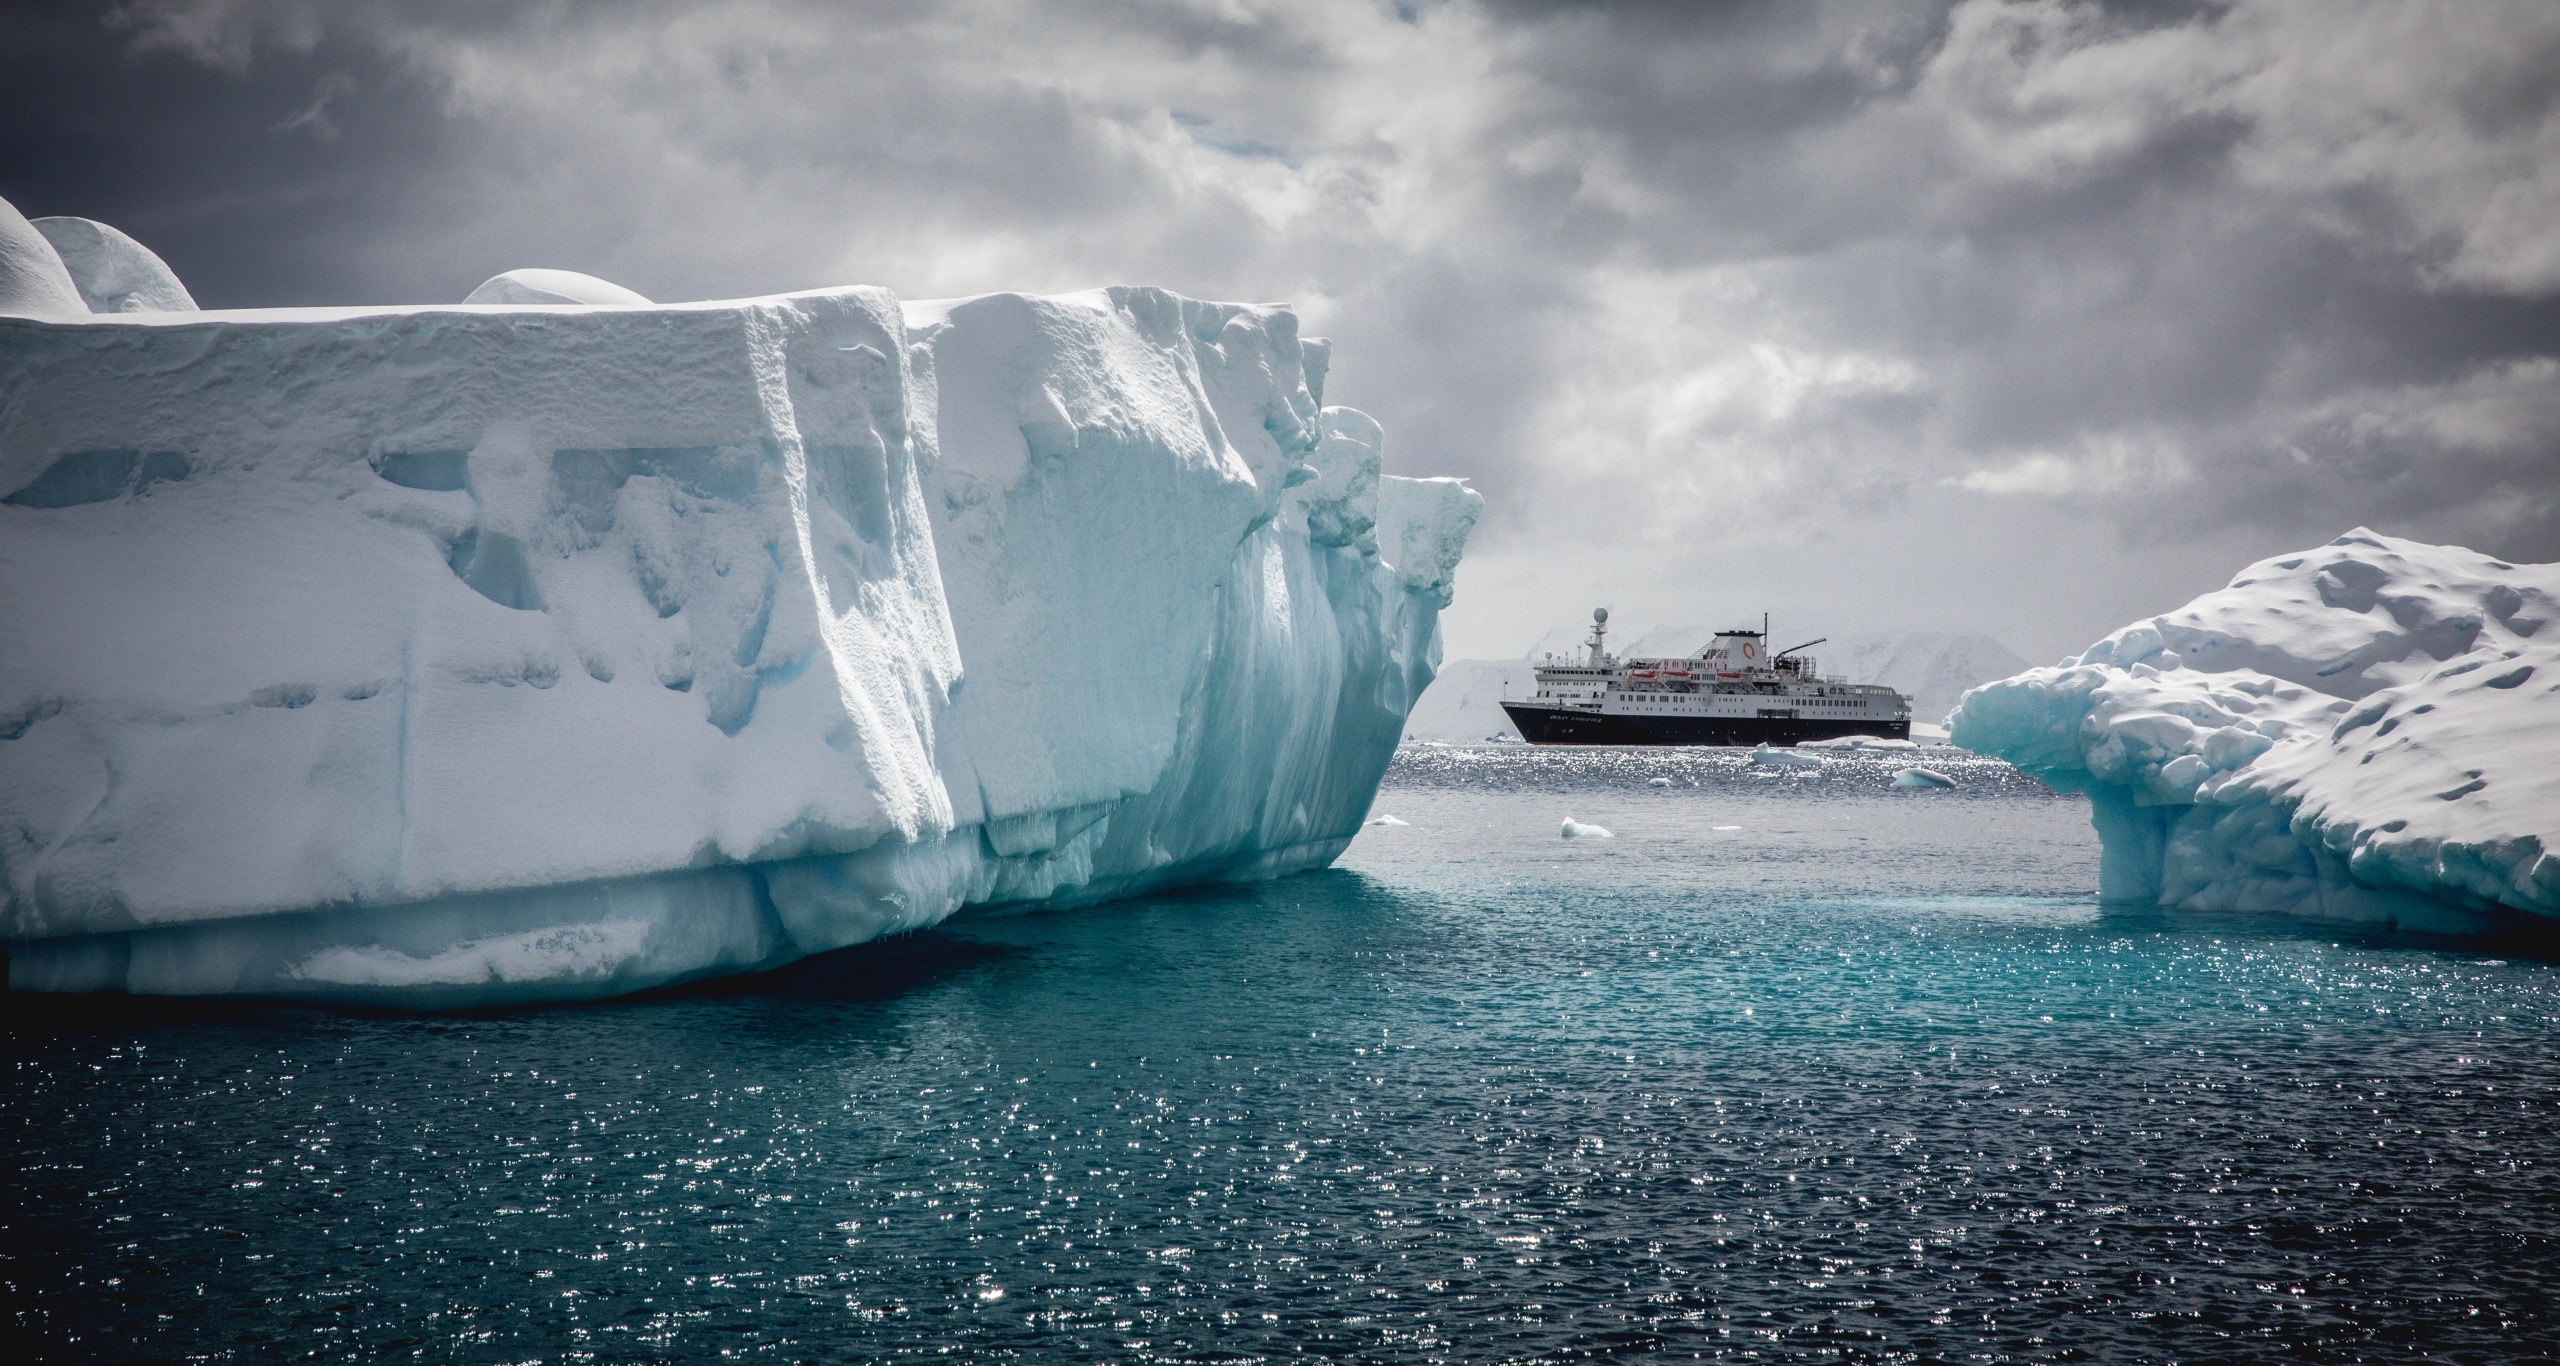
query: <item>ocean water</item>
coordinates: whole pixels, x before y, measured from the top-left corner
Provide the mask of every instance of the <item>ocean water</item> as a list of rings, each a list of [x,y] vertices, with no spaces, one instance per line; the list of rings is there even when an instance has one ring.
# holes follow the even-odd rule
[[[1997,765],[1935,750],[1952,790],[1893,789],[1897,758],[1847,755],[1808,770],[1755,770],[1735,751],[1417,750],[1401,758],[1360,841],[1333,871],[1064,912],[981,917],[756,978],[594,1006],[431,1017],[122,1001],[8,1001],[0,1274],[12,1360],[853,1361],[2519,1361],[2559,1353],[2560,969],[2530,947],[2355,938],[2322,926],[2157,916],[2098,907],[2085,809]],[[1617,837],[1561,840],[1568,815]]]

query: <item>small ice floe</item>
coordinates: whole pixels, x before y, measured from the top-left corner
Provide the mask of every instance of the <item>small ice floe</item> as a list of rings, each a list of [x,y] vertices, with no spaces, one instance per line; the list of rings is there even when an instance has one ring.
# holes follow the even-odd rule
[[[1851,735],[1818,740],[1799,741],[1797,749],[1902,750],[1917,749],[1918,745],[1911,740],[1859,735]]]
[[[1409,822],[1403,820],[1391,814],[1382,814],[1367,820],[1365,824],[1371,826],[1409,826]]]
[[[1913,767],[1900,770],[1895,776],[1893,785],[1898,788],[1926,789],[1949,788],[1955,785],[1953,779],[1942,773],[1928,768]]]
[[[1818,756],[1774,749],[1764,743],[1755,748],[1749,760],[1755,766],[1779,768],[1803,768],[1818,767],[1821,762]]]
[[[1615,837],[1613,832],[1596,825],[1579,822],[1567,816],[1562,822],[1560,834],[1564,839],[1610,839]]]
[[[1743,828],[1738,825],[1718,825],[1710,828],[1716,832],[1737,832]]]
[[[1672,785],[1672,780],[1666,776],[1658,776],[1647,779],[1649,786],[1668,787]]]

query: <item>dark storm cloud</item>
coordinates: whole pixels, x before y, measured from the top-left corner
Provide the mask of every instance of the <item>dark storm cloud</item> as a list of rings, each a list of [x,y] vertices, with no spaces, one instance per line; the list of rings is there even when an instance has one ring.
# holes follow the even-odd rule
[[[2548,219],[2513,234],[2522,202],[2550,210],[2560,31],[2550,10],[2310,11],[2270,5],[2167,12],[1971,5],[1933,23],[1896,11],[1888,28],[1829,23],[1856,12],[1798,10],[1736,43],[1666,41],[1659,9],[1528,11],[1524,60],[1612,140],[1622,173],[1668,211],[1638,237],[1654,259],[1677,265],[1748,260],[1783,281],[1776,300],[1816,346],[1912,356],[1927,373],[1928,415],[1898,441],[1832,452],[1825,475],[1848,484],[1864,460],[1958,477],[1972,487],[2102,502],[2137,527],[2251,519],[2304,528],[2364,519],[2501,542],[2526,555],[2560,553],[2560,438],[2546,361],[2560,346],[2560,272]],[[1805,439],[1844,433],[1837,404],[1814,408]],[[2471,415],[2450,428],[2426,415],[2447,404]]]
[[[429,165],[461,130],[446,128],[429,93],[404,78],[371,45],[330,37],[305,48],[266,47],[237,67],[130,50],[130,35],[101,22],[102,7],[90,4],[0,6],[0,194],[32,216],[70,214],[115,223],[153,245],[208,307],[373,301],[400,298],[401,282],[384,279],[380,264],[413,218],[403,169]],[[323,121],[338,137],[315,137]]]
[[[1335,394],[1387,422],[1399,468],[1471,474],[1493,501],[1482,558],[1576,543],[1630,547],[1684,573],[1702,526],[1875,530],[1878,563],[1903,553],[1882,528],[1917,502],[1991,522],[2031,515],[2140,548],[2215,532],[2277,547],[2323,539],[2355,521],[2534,559],[2560,556],[2560,9],[2540,4],[1374,4],[1361,0],[1032,3],[439,4],[138,0],[115,8],[12,9],[0,22],[0,190],[30,214],[79,213],[119,223],[159,249],[209,304],[453,299],[495,270],[537,263],[591,271],[670,299],[869,280],[912,296],[1137,280],[1219,297],[1288,298],[1341,346]]]

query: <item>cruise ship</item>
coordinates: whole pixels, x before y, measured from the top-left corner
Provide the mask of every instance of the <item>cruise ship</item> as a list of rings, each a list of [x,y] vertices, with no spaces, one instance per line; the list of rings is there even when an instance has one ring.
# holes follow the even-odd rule
[[[1624,660],[1606,650],[1607,609],[1594,611],[1592,634],[1577,656],[1549,654],[1535,671],[1535,696],[1501,703],[1524,741],[1542,744],[1621,745],[1781,746],[1847,735],[1909,739],[1911,723],[1909,698],[1891,688],[1822,676],[1808,650],[1822,639],[1770,653],[1767,629],[1721,631],[1693,657]]]

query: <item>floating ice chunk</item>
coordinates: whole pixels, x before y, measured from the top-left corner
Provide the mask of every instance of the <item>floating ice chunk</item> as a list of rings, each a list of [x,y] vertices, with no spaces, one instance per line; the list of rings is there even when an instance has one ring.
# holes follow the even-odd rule
[[[1718,825],[1710,828],[1716,832],[1734,832],[1743,829],[1738,825]]]
[[[1917,749],[1916,743],[1910,740],[1887,737],[1855,735],[1797,742],[1796,749],[1902,750]]]
[[[81,317],[91,312],[55,247],[8,201],[0,198],[0,316],[41,317]]]
[[[98,313],[198,311],[198,305],[168,265],[146,246],[110,225],[78,217],[46,217],[31,223],[55,248],[89,310]]]
[[[1818,756],[1777,749],[1764,743],[1755,747],[1748,762],[1758,766],[1777,768],[1812,768],[1820,766],[1822,760]]]
[[[1368,820],[1366,824],[1370,826],[1389,827],[1408,827],[1410,823],[1390,814],[1382,814]]]
[[[1672,779],[1666,776],[1656,776],[1648,779],[1648,786],[1667,787],[1672,786]]]
[[[1943,773],[1923,767],[1904,768],[1896,773],[1893,783],[1896,788],[1919,789],[1949,788],[1955,785],[1953,779]]]
[[[1613,832],[1597,825],[1583,823],[1566,816],[1562,823],[1560,833],[1563,839],[1610,839],[1615,837]]]
[[[474,289],[463,302],[467,304],[548,305],[650,305],[652,301],[637,292],[596,277],[572,271],[542,268],[517,268],[492,277]]]
[[[2560,644],[2543,632],[2560,614],[2560,565],[2515,565],[2466,550],[2384,537],[2360,528],[2320,548],[2262,561],[2182,609],[2127,626],[2080,656],[1968,692],[1952,719],[1956,743],[2004,758],[2059,788],[2087,793],[2103,849],[2099,881],[2102,897],[2208,910],[2261,910],[2456,932],[2512,925],[2522,916],[2560,917],[2560,690]]]

